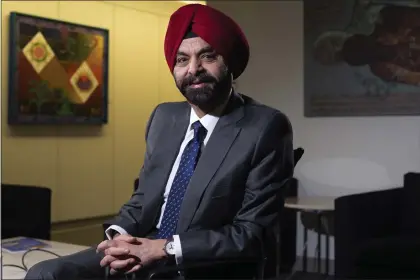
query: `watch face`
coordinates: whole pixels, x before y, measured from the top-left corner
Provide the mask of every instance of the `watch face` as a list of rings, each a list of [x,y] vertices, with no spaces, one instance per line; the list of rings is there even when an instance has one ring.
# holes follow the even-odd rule
[[[165,247],[165,252],[166,250],[167,254],[174,255],[175,253],[175,249],[174,242],[168,242]]]

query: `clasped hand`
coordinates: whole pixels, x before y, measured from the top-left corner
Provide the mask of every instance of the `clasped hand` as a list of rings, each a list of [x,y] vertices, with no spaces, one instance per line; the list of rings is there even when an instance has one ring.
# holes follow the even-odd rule
[[[111,275],[118,272],[131,273],[136,271],[143,267],[163,258],[167,256],[163,249],[166,239],[161,239],[153,240],[145,238],[139,238],[128,235],[120,235],[111,240],[106,240],[100,243],[97,247],[97,252],[104,252],[105,256],[99,264],[103,267],[109,266]]]

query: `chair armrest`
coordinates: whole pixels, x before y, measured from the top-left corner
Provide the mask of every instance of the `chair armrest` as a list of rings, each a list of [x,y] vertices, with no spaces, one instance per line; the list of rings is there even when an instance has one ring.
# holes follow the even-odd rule
[[[186,264],[180,264],[180,265],[164,263],[162,265],[151,271],[148,278],[151,279],[160,279],[165,278],[160,276],[180,271],[181,272],[192,269],[211,268],[219,266],[240,265],[244,266],[249,265],[255,266],[256,272],[255,270],[256,278],[262,277],[264,270],[264,265],[265,259],[259,259],[251,258],[249,259],[231,259],[212,261],[204,261],[190,262]]]

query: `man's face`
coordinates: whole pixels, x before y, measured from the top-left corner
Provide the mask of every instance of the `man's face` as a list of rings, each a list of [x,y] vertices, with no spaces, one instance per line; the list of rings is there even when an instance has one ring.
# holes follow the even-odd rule
[[[199,37],[184,39],[179,48],[177,55],[173,73],[177,87],[190,103],[197,106],[202,109],[208,110],[212,110],[224,102],[230,92],[231,84],[231,77],[221,55],[217,54],[209,44]]]

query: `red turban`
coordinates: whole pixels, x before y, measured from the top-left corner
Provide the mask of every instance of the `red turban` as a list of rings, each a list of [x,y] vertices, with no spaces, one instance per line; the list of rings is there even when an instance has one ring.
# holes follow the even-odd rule
[[[218,53],[222,55],[234,79],[238,78],[246,68],[249,58],[249,46],[246,38],[240,27],[229,17],[221,12],[215,9],[205,5],[195,4],[190,4],[182,7],[172,14],[168,26],[165,39],[164,48],[166,60],[171,72],[173,71],[178,49],[187,32],[191,31],[205,41]]]

